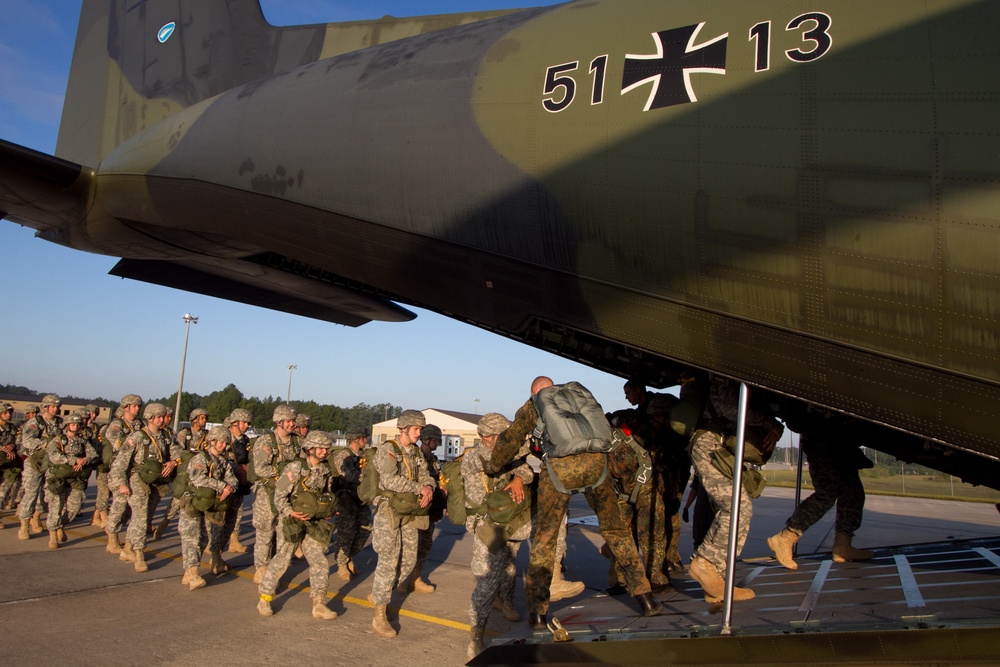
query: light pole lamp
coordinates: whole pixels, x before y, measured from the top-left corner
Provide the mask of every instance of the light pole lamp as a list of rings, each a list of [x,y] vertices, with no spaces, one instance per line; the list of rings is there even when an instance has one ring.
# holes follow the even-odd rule
[[[297,369],[297,365],[293,364],[288,364],[289,375],[288,386],[286,398],[286,404],[290,404],[290,392],[292,377],[292,372]]]
[[[183,386],[184,377],[190,325],[198,323],[198,317],[188,313],[183,316],[186,326],[185,338],[183,351],[179,385],[174,414],[173,431],[177,433],[179,422],[181,397]]]

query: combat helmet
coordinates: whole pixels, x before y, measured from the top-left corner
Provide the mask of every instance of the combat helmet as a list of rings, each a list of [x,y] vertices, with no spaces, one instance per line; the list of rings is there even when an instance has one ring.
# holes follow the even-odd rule
[[[313,430],[300,442],[300,449],[305,450],[316,448],[325,448],[330,449],[333,445],[333,439],[326,431]]]
[[[208,430],[206,437],[206,442],[220,442],[231,443],[232,439],[232,435],[228,429],[225,426],[217,425]]]
[[[397,417],[396,426],[399,430],[413,426],[425,427],[426,423],[426,419],[424,415],[421,411],[413,410],[405,410]]]
[[[41,405],[44,406],[61,406],[62,404],[61,400],[58,395],[52,394],[48,394],[42,398]]]
[[[279,404],[274,410],[272,418],[272,422],[276,423],[287,420],[294,420],[297,415],[295,408],[291,406],[283,404]]]
[[[146,405],[143,412],[143,419],[146,420],[166,415],[166,410],[165,405],[153,402]]]

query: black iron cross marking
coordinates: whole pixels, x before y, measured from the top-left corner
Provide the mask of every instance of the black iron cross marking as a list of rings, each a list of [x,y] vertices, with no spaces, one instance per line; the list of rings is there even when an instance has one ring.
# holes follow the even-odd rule
[[[622,95],[648,83],[652,83],[652,89],[643,111],[697,101],[690,79],[692,73],[708,73],[725,74],[726,53],[728,37],[727,33],[701,44],[694,43],[704,23],[652,33],[657,46],[656,53],[648,55],[626,54],[622,83]]]

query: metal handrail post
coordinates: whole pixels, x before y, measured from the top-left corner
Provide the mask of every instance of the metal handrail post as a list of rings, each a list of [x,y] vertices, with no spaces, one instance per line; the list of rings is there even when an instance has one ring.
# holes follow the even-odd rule
[[[741,382],[740,386],[733,481],[730,528],[728,539],[727,564],[725,582],[724,610],[722,634],[726,635],[731,634],[733,595],[733,591],[735,584],[735,566],[739,520],[741,508],[741,499],[745,436],[749,389],[745,383]]]

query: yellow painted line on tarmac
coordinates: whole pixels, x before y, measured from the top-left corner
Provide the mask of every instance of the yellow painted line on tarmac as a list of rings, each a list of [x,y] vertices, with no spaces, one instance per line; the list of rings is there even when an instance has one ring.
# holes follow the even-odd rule
[[[397,613],[402,617],[406,617],[466,632],[470,631],[471,625],[397,607],[391,606],[387,608]],[[345,602],[372,609],[373,605],[366,599],[332,593],[328,592],[326,597],[341,600]],[[81,532],[77,529],[66,529],[67,534],[100,542],[106,542],[106,533],[91,534]],[[183,561],[181,555],[163,551],[146,548],[147,553],[166,559],[179,562]],[[311,588],[307,585],[280,580],[279,590],[282,584],[286,589],[311,592]],[[254,575],[249,572],[230,569],[229,574],[252,581]],[[201,565],[209,566],[207,562],[201,561]]]

